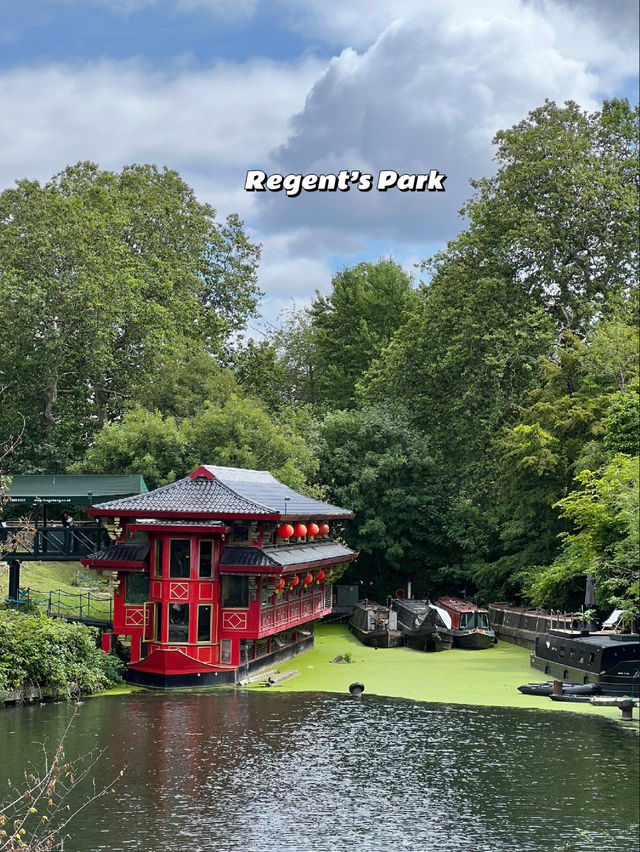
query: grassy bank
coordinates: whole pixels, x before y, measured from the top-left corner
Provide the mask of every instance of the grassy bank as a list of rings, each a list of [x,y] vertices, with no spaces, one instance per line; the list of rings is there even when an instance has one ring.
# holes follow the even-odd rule
[[[78,571],[89,573],[79,562],[31,561],[21,562],[20,571],[20,588],[26,588],[43,593],[59,589],[69,592],[78,592],[78,588],[72,584]],[[0,578],[0,593],[4,598],[8,593],[8,571],[4,570]]]
[[[561,712],[591,713],[616,719],[621,717],[620,709],[613,707],[597,708],[587,704],[553,702],[548,698],[525,696],[517,691],[517,687],[529,681],[538,682],[545,680],[544,674],[529,666],[529,650],[504,642],[484,651],[467,651],[459,649],[437,653],[426,653],[406,648],[376,649],[365,647],[342,625],[321,625],[316,629],[315,648],[277,667],[280,671],[297,670],[300,674],[270,688],[282,691],[315,691],[348,693],[349,684],[356,681],[364,683],[366,693],[430,702],[543,709]],[[349,664],[330,663],[334,657],[350,653],[353,662]]]

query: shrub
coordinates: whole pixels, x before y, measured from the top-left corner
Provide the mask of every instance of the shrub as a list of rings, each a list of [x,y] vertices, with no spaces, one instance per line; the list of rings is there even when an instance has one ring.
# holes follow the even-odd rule
[[[38,686],[49,690],[56,695],[68,695],[71,683],[80,692],[87,693],[106,688],[121,680],[122,665],[117,658],[105,654],[97,646],[100,632],[95,628],[52,619],[42,615],[11,610],[0,611],[0,693]]]

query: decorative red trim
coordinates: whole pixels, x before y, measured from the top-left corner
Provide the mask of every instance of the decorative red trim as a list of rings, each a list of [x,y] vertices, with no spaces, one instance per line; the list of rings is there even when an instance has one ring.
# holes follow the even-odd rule
[[[144,571],[146,568],[146,563],[141,561],[106,560],[93,560],[84,558],[80,560],[82,565],[89,568],[100,570],[103,568],[107,568],[111,569],[118,568],[125,570],[140,571]]]
[[[279,513],[263,514],[241,513],[228,512],[224,513],[211,511],[207,512],[173,511],[158,511],[146,509],[107,509],[88,508],[87,513],[92,517],[136,517],[145,516],[150,518],[205,519],[223,519],[269,521],[304,521],[309,519],[309,514],[283,514]],[[352,519],[355,517],[354,513],[345,513],[338,516],[334,515],[329,516],[317,514],[313,517],[334,522]]]
[[[187,533],[191,532],[199,534],[227,534],[233,531],[233,526],[218,526],[214,527],[208,526],[186,525],[173,524],[170,526],[160,526],[157,524],[131,523],[127,525],[129,530],[136,530],[152,532],[156,532],[164,534],[172,532],[176,532]]]
[[[202,477],[211,480],[216,478],[214,474],[205,467],[201,466],[195,470],[188,474],[189,478],[196,479],[194,478]]]
[[[158,511],[146,509],[102,509],[90,508],[86,511],[90,516],[119,517],[136,517],[145,516],[151,518],[201,519],[213,520],[217,519],[260,520],[277,521],[282,517],[278,514],[262,514],[223,512]]]

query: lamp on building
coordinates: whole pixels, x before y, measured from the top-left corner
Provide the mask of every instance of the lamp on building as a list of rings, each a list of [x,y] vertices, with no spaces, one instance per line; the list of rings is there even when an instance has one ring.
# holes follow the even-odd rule
[[[330,529],[328,524],[324,523],[321,523],[319,527],[319,534],[323,536],[328,534]]]
[[[312,522],[307,525],[307,534],[311,537],[315,537],[319,532],[319,526]]]
[[[290,538],[294,533],[294,528],[290,524],[286,523],[281,525],[278,529],[278,536],[284,539]]]
[[[298,538],[306,537],[307,533],[307,527],[303,524],[298,522],[293,529],[293,535]]]
[[[324,570],[319,570],[321,571],[317,574],[315,579],[318,584],[325,578],[325,574]]]
[[[313,581],[313,575],[309,572],[305,577],[302,582],[305,587],[312,583]]]

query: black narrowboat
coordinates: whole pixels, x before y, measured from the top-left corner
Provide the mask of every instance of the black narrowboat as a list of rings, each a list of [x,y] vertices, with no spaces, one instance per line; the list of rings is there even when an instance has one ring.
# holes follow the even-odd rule
[[[448,650],[452,647],[453,635],[451,631],[451,620],[446,611],[424,600],[396,598],[391,601],[391,605],[397,614],[398,627],[404,635],[406,643],[409,647],[425,651],[437,651]]]
[[[397,628],[397,613],[388,607],[364,600],[356,603],[352,614],[349,620],[349,627],[352,633],[364,644],[371,647],[384,648],[396,647],[404,644],[404,636]]]
[[[437,604],[450,615],[453,634],[453,644],[457,647],[468,649],[487,649],[496,643],[495,633],[490,626],[488,611],[464,600],[452,597],[440,597]]]
[[[640,634],[598,634],[580,635],[551,631],[537,636],[535,650],[530,659],[533,667],[542,671],[553,679],[578,684],[599,684],[601,694],[610,695],[640,697]]]

